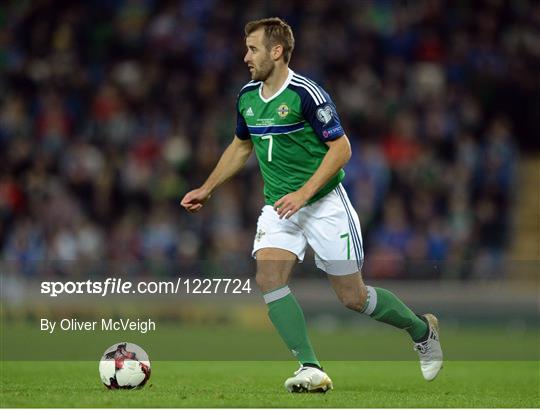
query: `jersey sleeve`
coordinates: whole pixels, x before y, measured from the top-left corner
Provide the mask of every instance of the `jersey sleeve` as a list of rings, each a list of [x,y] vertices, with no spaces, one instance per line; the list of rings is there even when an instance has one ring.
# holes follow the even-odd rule
[[[316,134],[322,142],[332,141],[339,138],[345,134],[344,130],[341,124],[335,105],[328,94],[319,87],[308,92],[301,93],[302,107],[302,114],[311,126]]]
[[[240,95],[237,100],[236,106],[237,120],[236,125],[236,129],[235,133],[238,138],[242,140],[247,140],[251,138],[250,135],[247,125],[247,124],[244,117],[240,111]]]

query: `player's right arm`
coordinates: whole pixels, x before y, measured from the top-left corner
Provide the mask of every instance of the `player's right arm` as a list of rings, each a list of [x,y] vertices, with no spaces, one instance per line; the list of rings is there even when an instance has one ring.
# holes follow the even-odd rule
[[[243,168],[252,151],[253,147],[251,139],[240,139],[236,134],[231,144],[226,148],[216,166],[204,184],[200,187],[187,193],[181,201],[181,205],[189,212],[195,212],[199,211],[210,197],[212,193],[215,189],[233,176]]]

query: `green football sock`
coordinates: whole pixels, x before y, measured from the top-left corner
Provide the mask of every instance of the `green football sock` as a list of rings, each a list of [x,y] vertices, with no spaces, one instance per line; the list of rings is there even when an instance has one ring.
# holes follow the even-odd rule
[[[268,306],[268,314],[272,322],[283,340],[288,347],[301,364],[309,363],[320,366],[315,354],[308,336],[303,312],[296,299],[291,292],[288,285],[263,294],[264,298]]]
[[[378,321],[386,323],[398,328],[406,330],[415,342],[423,341],[428,331],[428,325],[420,318],[395,295],[391,292],[385,289],[367,286],[368,292],[368,298],[364,306],[363,313],[368,315]]]

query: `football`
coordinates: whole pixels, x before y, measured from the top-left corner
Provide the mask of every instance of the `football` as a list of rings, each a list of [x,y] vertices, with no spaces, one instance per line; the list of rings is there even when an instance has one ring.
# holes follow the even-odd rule
[[[101,380],[106,387],[110,389],[131,389],[143,387],[150,377],[151,372],[149,359],[147,354],[142,348],[135,344],[126,342],[122,342],[110,346],[104,353],[100,361],[99,368],[99,372]]]

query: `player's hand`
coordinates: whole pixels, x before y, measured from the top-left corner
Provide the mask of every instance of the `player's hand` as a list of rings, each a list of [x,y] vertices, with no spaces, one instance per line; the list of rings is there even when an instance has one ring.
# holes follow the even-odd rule
[[[181,206],[185,208],[188,212],[192,213],[197,212],[202,208],[204,204],[211,196],[210,192],[205,188],[201,187],[187,193],[181,201]]]
[[[277,213],[280,219],[289,219],[293,215],[305,205],[309,199],[303,192],[302,189],[294,192],[287,194],[274,203],[274,209]]]

